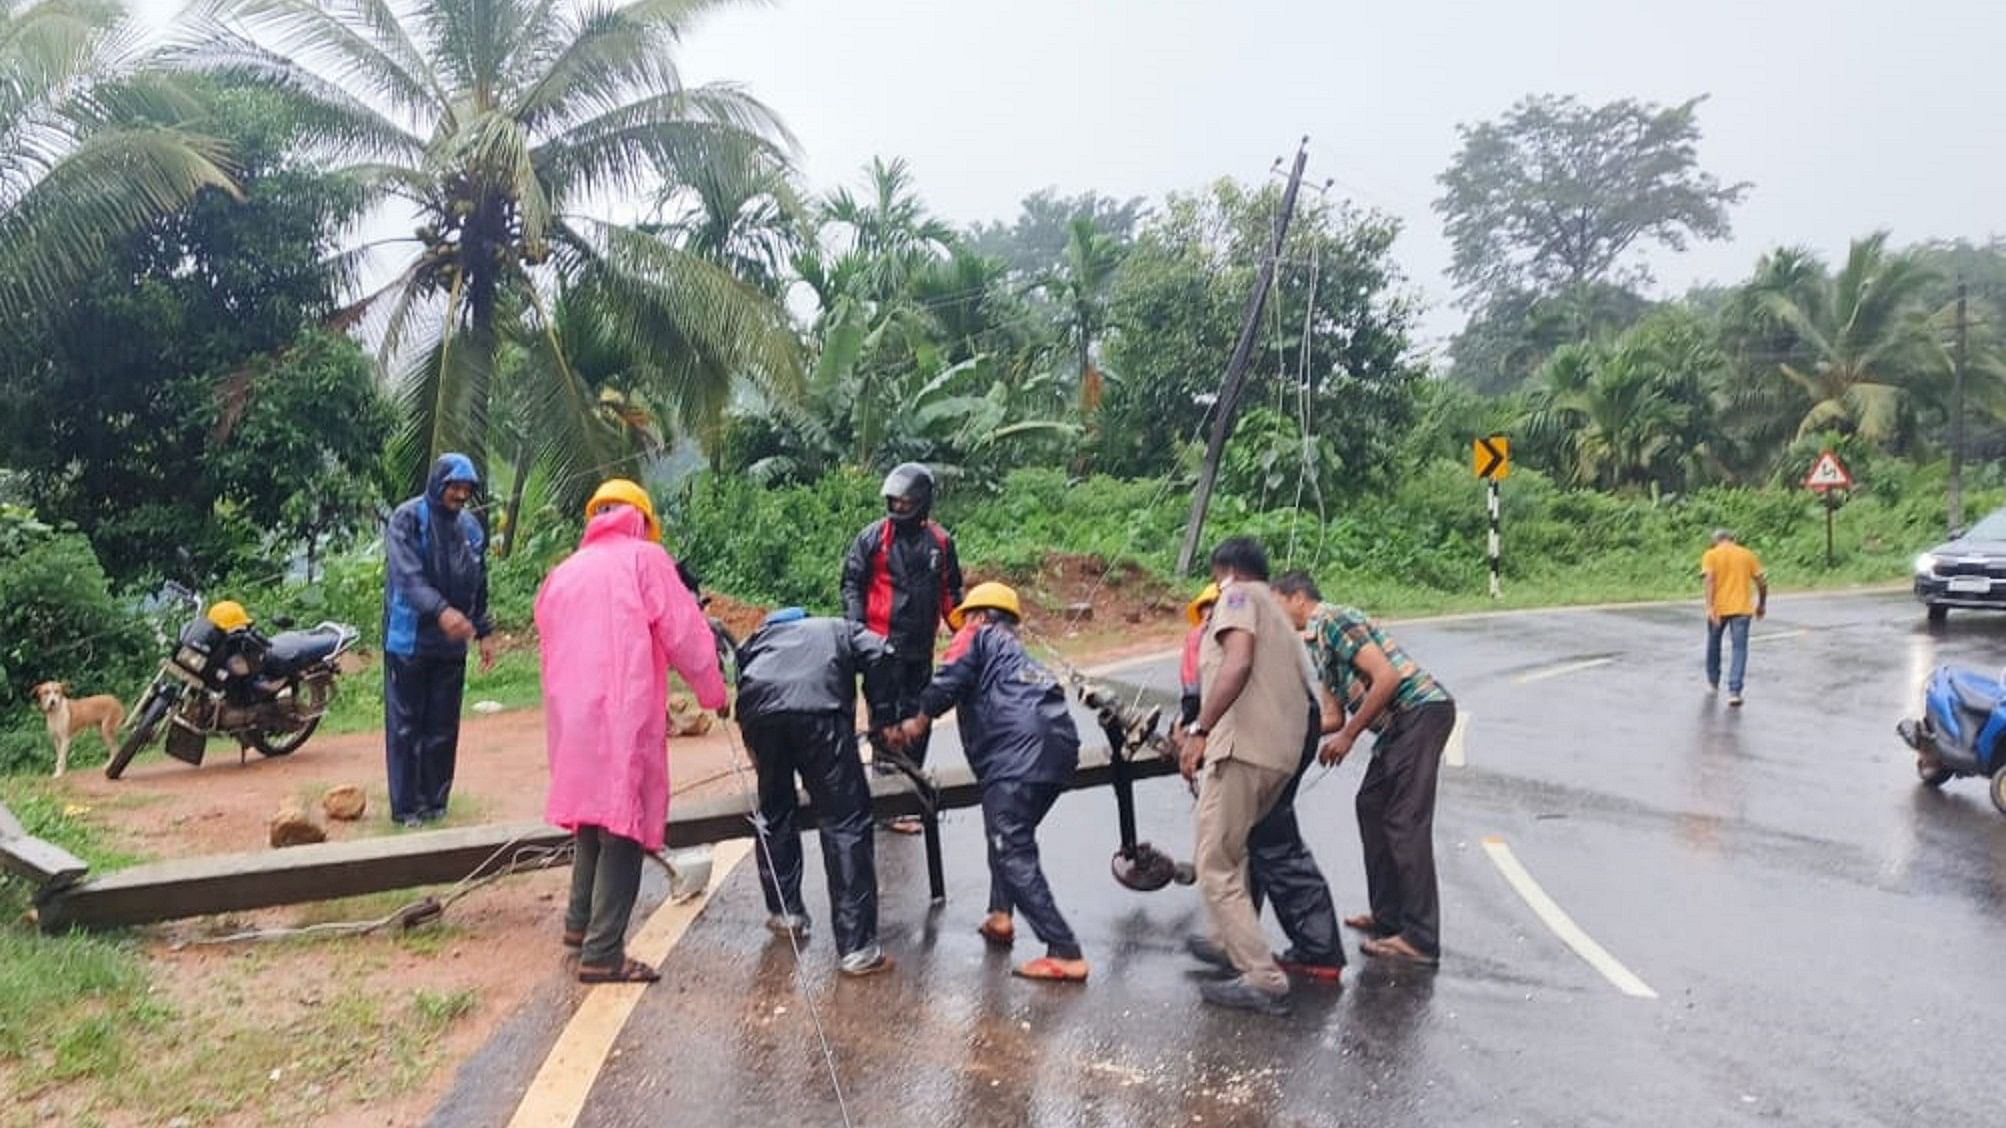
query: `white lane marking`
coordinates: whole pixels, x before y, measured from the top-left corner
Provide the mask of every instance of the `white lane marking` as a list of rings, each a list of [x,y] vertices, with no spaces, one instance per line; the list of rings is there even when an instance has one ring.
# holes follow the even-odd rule
[[[1658,994],[1587,934],[1544,890],[1523,866],[1501,838],[1491,836],[1483,839],[1483,847],[1493,863],[1507,881],[1558,938],[1626,995],[1633,997],[1655,999]]]
[[[1514,684],[1527,684],[1610,664],[1616,661],[1614,657],[1607,656],[1565,663],[1517,675],[1511,679]]]
[[[556,1040],[509,1123],[509,1128],[572,1128],[611,1050],[647,986],[643,984],[606,984],[592,988]],[[664,902],[628,943],[628,956],[659,967],[752,847],[748,839],[720,841],[714,847],[712,880],[702,896],[684,903]],[[666,981],[654,990],[667,990]]]
[[[1750,641],[1769,641],[1799,637],[1810,633],[1810,628],[1796,628],[1753,635]]]
[[[1472,718],[1471,714],[1459,709],[1446,746],[1445,757],[1448,766],[1460,768],[1466,765],[1466,730]]]

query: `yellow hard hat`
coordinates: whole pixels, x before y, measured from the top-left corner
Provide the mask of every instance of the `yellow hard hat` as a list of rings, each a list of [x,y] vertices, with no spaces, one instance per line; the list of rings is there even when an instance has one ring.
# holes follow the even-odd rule
[[[251,625],[253,620],[242,605],[234,601],[225,600],[212,605],[208,610],[206,616],[209,622],[219,630],[230,632]]]
[[[994,582],[979,583],[970,590],[960,605],[950,611],[947,618],[950,627],[956,630],[962,629],[966,613],[977,610],[998,610],[1006,612],[1017,618],[1021,618],[1021,607],[1018,595],[1014,589],[1005,584]]]
[[[588,521],[600,514],[606,507],[617,504],[629,505],[639,510],[644,517],[648,539],[659,542],[661,533],[651,497],[643,487],[628,479],[615,478],[602,482],[586,505],[585,516]]]
[[[1207,584],[1193,600],[1187,605],[1186,616],[1190,625],[1197,626],[1203,622],[1208,611],[1220,599],[1221,592],[1217,582]]]

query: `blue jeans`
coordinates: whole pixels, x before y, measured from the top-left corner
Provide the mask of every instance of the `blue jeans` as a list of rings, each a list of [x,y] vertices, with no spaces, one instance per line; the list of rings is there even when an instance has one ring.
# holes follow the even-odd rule
[[[1723,632],[1731,635],[1732,655],[1728,672],[1728,690],[1738,695],[1743,688],[1752,615],[1723,616],[1718,623],[1709,621],[1705,665],[1709,685],[1719,686],[1721,673],[1722,641]]]

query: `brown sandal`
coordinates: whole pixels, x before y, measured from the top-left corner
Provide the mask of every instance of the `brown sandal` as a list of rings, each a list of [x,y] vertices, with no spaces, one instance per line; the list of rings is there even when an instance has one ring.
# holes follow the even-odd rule
[[[619,968],[593,967],[581,967],[577,978],[580,983],[591,984],[622,983],[653,983],[662,979],[659,971],[640,961],[629,958]]]
[[[1384,931],[1371,913],[1362,913],[1345,917],[1342,922],[1347,928],[1376,935],[1382,934]]]
[[[1439,966],[1439,958],[1422,952],[1402,937],[1396,936],[1370,940],[1361,943],[1361,949],[1366,955],[1391,962],[1427,967]]]
[[[566,930],[561,937],[561,943],[565,948],[576,949],[582,948],[585,937],[584,932]]]
[[[977,930],[989,944],[997,947],[1008,948],[1014,945],[1014,926],[1000,927],[993,926],[989,920],[985,919],[979,926]]]

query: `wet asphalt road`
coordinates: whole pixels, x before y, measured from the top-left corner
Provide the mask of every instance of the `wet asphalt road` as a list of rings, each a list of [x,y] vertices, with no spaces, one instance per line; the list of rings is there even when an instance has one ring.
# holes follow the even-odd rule
[[[1299,985],[1293,1015],[1276,1020],[1202,1006],[1181,941],[1204,917],[1194,888],[1130,893],[1107,876],[1115,838],[1112,792],[1070,793],[1042,834],[1047,870],[1095,969],[1086,987],[1026,984],[974,934],[987,889],[978,814],[951,813],[945,830],[949,902],[929,909],[919,841],[881,835],[882,938],[899,969],[869,982],[838,982],[825,931],[804,949],[805,980],[856,1125],[1314,1125],[2005,1124],[2006,824],[1974,779],[1926,792],[1892,729],[1934,664],[2006,665],[2006,617],[1959,616],[1934,635],[1907,597],[1783,598],[1756,631],[1745,710],[1706,694],[1699,668],[1703,624],[1692,606],[1466,619],[1398,627],[1395,636],[1450,687],[1467,717],[1467,766],[1444,768],[1436,834],[1446,951],[1439,971],[1388,971],[1356,953],[1342,991]],[[580,1118],[583,1125],[844,1123],[788,945],[767,936],[751,865],[738,871],[675,951],[625,1029]],[[1309,784],[1300,804],[1304,826],[1345,913],[1365,906],[1352,803],[1362,757]],[[1660,996],[1629,998],[1565,946],[1502,877],[1480,844],[1498,836],[1573,920]],[[490,1123],[536,1067],[535,1055],[508,1049],[474,1063],[438,1123]],[[1188,855],[1191,802],[1177,780],[1140,786],[1142,835]],[[1167,690],[1176,674],[1169,658],[1119,676]],[[825,921],[826,897],[810,842],[808,904]],[[534,1015],[503,1036],[535,1046]]]

